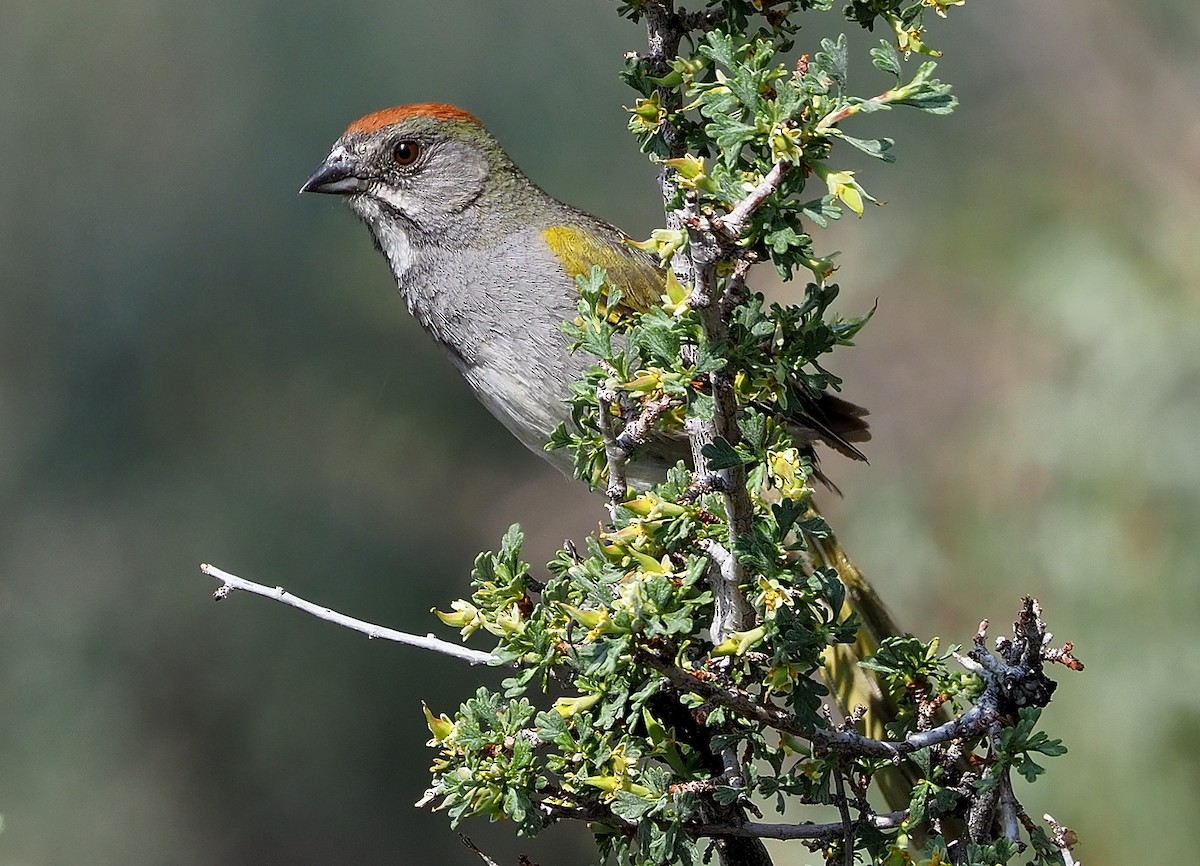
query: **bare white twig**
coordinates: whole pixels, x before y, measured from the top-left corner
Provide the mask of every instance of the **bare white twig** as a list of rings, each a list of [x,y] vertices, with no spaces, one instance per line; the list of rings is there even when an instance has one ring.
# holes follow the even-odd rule
[[[1073,856],[1071,849],[1078,841],[1077,837],[1074,831],[1067,827],[1058,823],[1048,812],[1042,816],[1051,828],[1051,838],[1055,845],[1059,847],[1063,860],[1064,866],[1080,866]]]
[[[727,639],[730,631],[744,629],[753,616],[753,611],[739,587],[741,575],[736,558],[727,548],[709,538],[700,543],[719,575],[719,579],[710,581],[714,594],[714,613],[710,631],[710,638],[715,645]]]
[[[679,405],[679,399],[664,395],[647,400],[635,416],[626,422],[621,432],[617,433],[613,420],[613,409],[621,405],[621,397],[612,389],[605,385],[597,390],[598,410],[598,421],[604,444],[608,475],[608,482],[605,490],[610,518],[615,521],[617,507],[626,501],[628,490],[627,463],[634,450],[651,439],[659,418],[673,407]]]
[[[618,505],[624,501],[627,493],[627,483],[625,467],[630,452],[618,444],[612,418],[612,408],[616,398],[612,393],[602,389],[597,392],[599,406],[598,420],[604,443],[608,474],[606,493],[610,518],[615,521]]]
[[[785,176],[792,166],[790,160],[780,160],[774,164],[760,183],[725,216],[713,220],[714,225],[730,238],[735,239],[739,236],[747,220],[779,186]]]
[[[200,566],[202,572],[220,581],[222,585],[214,592],[214,600],[226,599],[235,589],[262,596],[296,608],[318,618],[364,634],[371,639],[383,639],[432,651],[466,661],[472,665],[493,664],[498,660],[492,654],[471,649],[437,638],[431,634],[420,636],[402,632],[354,618],[295,596],[282,587],[270,587],[246,580],[209,564],[205,563]]]
[[[741,536],[749,532],[753,521],[753,511],[746,488],[745,466],[738,465],[715,471],[722,483],[721,494],[729,526],[726,556],[715,546],[707,550],[715,566],[709,570],[709,580],[718,599],[725,598],[729,603],[725,605],[718,603],[713,626],[713,640],[719,643],[729,632],[750,629],[756,617],[740,588],[745,579],[741,563],[730,553]],[[696,472],[702,472],[708,461],[703,452],[719,437],[736,444],[739,436],[736,419],[736,405],[731,382],[721,371],[708,375],[713,401],[713,415],[711,419],[692,417],[685,422]],[[689,250],[695,279],[689,301],[699,316],[710,340],[718,344],[728,337],[728,326],[716,301],[716,249],[711,238],[695,236]],[[694,353],[695,347],[688,346],[685,351]]]
[[[616,442],[619,447],[628,453],[638,446],[650,441],[655,431],[655,426],[664,413],[681,404],[681,400],[665,395],[646,400],[640,411],[625,427],[617,437]]]

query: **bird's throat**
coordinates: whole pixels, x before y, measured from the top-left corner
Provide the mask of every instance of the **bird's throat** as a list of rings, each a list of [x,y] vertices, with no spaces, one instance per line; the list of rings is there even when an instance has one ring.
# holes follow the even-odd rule
[[[396,214],[390,213],[376,201],[366,196],[357,196],[349,202],[351,208],[369,228],[376,246],[385,256],[397,282],[403,286],[405,276],[416,261],[416,257],[413,246],[401,218]]]
[[[378,225],[372,227],[380,246],[388,261],[394,276],[398,282],[402,282],[404,276],[414,264],[416,258],[413,247],[406,232],[396,224],[382,219]]]

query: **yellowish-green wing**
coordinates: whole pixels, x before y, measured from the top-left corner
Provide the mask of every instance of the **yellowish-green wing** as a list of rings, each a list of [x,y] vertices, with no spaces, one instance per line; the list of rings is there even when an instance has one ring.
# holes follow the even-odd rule
[[[646,256],[623,243],[625,237],[612,228],[612,238],[591,233],[574,226],[558,225],[543,229],[543,238],[566,272],[572,278],[589,273],[592,265],[598,265],[606,270],[609,282],[621,288],[624,305],[641,312],[660,302],[665,290],[665,272]]]

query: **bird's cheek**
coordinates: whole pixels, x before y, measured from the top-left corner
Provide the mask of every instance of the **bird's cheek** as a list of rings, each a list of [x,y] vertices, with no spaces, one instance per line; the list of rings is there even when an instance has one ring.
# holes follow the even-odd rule
[[[439,149],[431,158],[421,177],[421,194],[430,215],[439,214],[446,216],[459,213],[471,205],[481,194],[490,171],[489,165],[480,152],[474,148],[455,143],[450,143]]]
[[[409,191],[399,187],[378,183],[372,191],[373,195],[390,208],[418,222],[425,209],[419,196],[412,195]]]

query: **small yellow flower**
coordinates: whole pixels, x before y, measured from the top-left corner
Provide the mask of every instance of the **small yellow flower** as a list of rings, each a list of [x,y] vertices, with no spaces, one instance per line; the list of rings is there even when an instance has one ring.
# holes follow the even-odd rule
[[[680,158],[663,160],[662,163],[675,169],[677,182],[680,187],[687,189],[700,189],[710,192],[716,192],[716,187],[706,172],[706,164],[702,158],[690,154]]]
[[[624,745],[619,745],[613,752],[610,759],[610,775],[584,777],[581,782],[599,789],[605,794],[605,799],[611,799],[617,791],[625,791],[643,798],[653,798],[653,792],[648,788],[632,781],[635,775],[636,761],[627,756]]]
[[[679,281],[672,270],[667,270],[666,291],[661,297],[663,310],[673,317],[678,318],[686,314],[690,308],[687,302],[689,294],[687,290]]]
[[[485,625],[485,621],[479,609],[472,604],[464,600],[455,600],[452,605],[452,612],[448,613],[436,609],[432,610],[442,622],[452,627],[459,628],[462,637],[467,637],[481,627]]]
[[[686,235],[681,230],[667,229],[655,229],[648,240],[639,242],[627,241],[629,245],[647,252],[653,252],[657,254],[661,262],[665,263],[673,256],[675,252],[683,247],[686,242]]]
[[[559,698],[553,705],[554,709],[564,718],[569,718],[578,713],[588,710],[600,700],[601,696],[596,694],[567,698]]]
[[[712,650],[712,656],[718,656],[743,655],[766,636],[766,627],[761,625],[754,629],[743,632],[731,632],[727,638]]]
[[[797,448],[793,447],[778,451],[769,451],[767,457],[768,477],[773,487],[779,490],[783,497],[793,501],[799,501],[812,494],[812,490],[807,484],[808,477],[801,460],[801,456]]]
[[[650,97],[637,100],[634,107],[628,110],[632,116],[629,122],[630,130],[636,132],[652,132],[656,130],[665,116],[665,110],[662,104],[659,94],[656,90]]]
[[[801,675],[799,668],[791,663],[784,663],[771,667],[765,682],[768,694],[775,693],[790,693]]]
[[[628,553],[638,564],[644,573],[656,575],[671,574],[673,570],[670,561],[669,556],[664,554],[661,560],[657,560],[650,556],[633,549],[629,549]]]
[[[782,585],[775,579],[760,577],[758,581],[760,590],[758,601],[765,609],[767,618],[771,618],[780,607],[794,605],[793,593],[791,589]]]
[[[773,129],[770,135],[771,156],[774,161],[785,160],[794,164],[799,163],[803,155],[803,135],[801,130],[787,126],[781,126]]]
[[[686,512],[685,508],[675,503],[661,499],[658,495],[652,492],[648,492],[621,504],[641,517],[653,520],[665,517],[669,518],[678,517]]]
[[[561,602],[558,606],[580,625],[590,630],[585,638],[589,641],[593,641],[604,635],[625,633],[626,629],[621,628],[614,624],[607,609],[593,610],[585,609],[566,604]]]
[[[959,6],[964,5],[965,0],[923,0],[923,5],[931,7],[935,10],[936,14],[944,18],[946,17],[946,11],[949,6]]]
[[[661,369],[651,367],[642,370],[633,378],[619,386],[623,391],[646,394],[661,390],[663,383],[663,373]]]
[[[453,737],[456,732],[456,725],[444,714],[434,717],[426,703],[422,702],[423,711],[426,718],[428,726],[434,738],[426,744],[430,746],[440,745]]]
[[[886,17],[896,37],[896,45],[898,50],[906,55],[914,52],[934,57],[940,57],[943,53],[928,46],[922,41],[923,29],[919,27],[910,27],[905,25],[898,15],[887,15]],[[926,5],[935,5],[930,3],[926,0]]]

